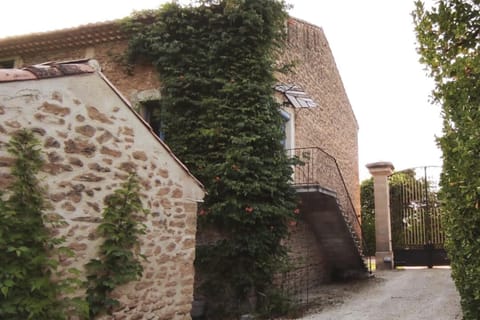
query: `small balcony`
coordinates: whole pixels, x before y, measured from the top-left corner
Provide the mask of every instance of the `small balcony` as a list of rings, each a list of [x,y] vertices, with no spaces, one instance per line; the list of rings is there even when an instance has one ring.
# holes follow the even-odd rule
[[[309,147],[307,148],[298,148],[288,150],[289,154],[299,161],[294,165],[293,182],[294,186],[299,194],[317,193],[335,198],[346,220],[353,228],[359,239],[361,238],[361,226],[359,216],[356,212],[353,202],[338,164],[335,158],[325,151],[318,147]]]
[[[323,251],[329,262],[330,268],[343,274],[360,274],[367,270],[363,261],[363,251],[364,245],[362,238],[361,223],[338,164],[335,158],[320,148],[316,147],[291,149],[288,153],[298,161],[293,168],[293,184],[299,195],[301,202],[302,219],[311,227]]]

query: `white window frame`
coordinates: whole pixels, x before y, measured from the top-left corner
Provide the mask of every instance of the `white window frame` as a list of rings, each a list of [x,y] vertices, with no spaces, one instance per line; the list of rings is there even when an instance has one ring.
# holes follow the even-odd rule
[[[286,150],[288,150],[293,153],[293,149],[295,148],[295,114],[293,108],[283,107],[281,107],[280,110],[282,117],[285,121],[285,141],[284,146]]]

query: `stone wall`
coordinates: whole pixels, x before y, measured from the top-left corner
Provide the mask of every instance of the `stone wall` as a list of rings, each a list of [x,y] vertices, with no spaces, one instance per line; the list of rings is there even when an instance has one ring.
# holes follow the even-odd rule
[[[286,242],[286,246],[288,250],[291,264],[287,270],[276,277],[276,281],[287,295],[296,300],[303,299],[309,290],[329,280],[330,278],[328,262],[318,241],[311,225],[301,218],[295,226],[290,226],[290,236]]]
[[[322,29],[303,21],[291,17],[288,21],[288,35],[287,46],[279,60],[280,63],[294,63],[293,72],[286,74],[277,74],[279,82],[298,85],[302,87],[308,95],[312,97],[317,104],[317,108],[295,109],[295,147],[320,147],[337,159],[358,215],[360,211],[360,197],[358,163],[358,125],[349,101],[328,42]],[[140,62],[135,65],[132,71],[128,73],[122,61],[122,56],[125,52],[128,44],[126,40],[99,42],[94,46],[80,46],[74,49],[39,50],[34,53],[22,54],[21,57],[25,65],[29,65],[49,61],[61,61],[88,58],[93,58],[99,61],[102,71],[127,99],[135,102],[139,100],[138,96],[143,92],[159,88],[160,84],[158,76],[150,62]]]
[[[291,142],[296,148],[311,147],[322,148],[336,159],[357,213],[360,214],[360,196],[358,166],[358,145],[357,138],[358,126],[343,85],[327,40],[321,28],[291,17],[288,21],[288,38],[287,47],[278,62],[283,63],[295,63],[292,73],[277,75],[278,80],[282,83],[300,85],[318,106],[314,108],[295,109],[287,106],[288,112],[292,113],[295,125],[292,131],[296,137]],[[136,102],[141,101],[143,96],[160,87],[156,72],[150,63],[139,63],[135,65],[132,74],[127,73],[121,61],[122,54],[126,51],[128,43],[124,40],[102,42],[92,46],[78,47],[74,49],[44,50],[38,49],[36,53],[22,54],[21,57],[26,65],[55,60],[59,61],[72,59],[91,58],[98,60],[104,73],[128,100]],[[303,235],[295,233],[290,240],[294,247],[303,247],[302,250],[314,250],[319,247],[317,242],[302,240]],[[336,174],[332,176],[335,181],[326,181],[326,186],[336,190],[344,187]],[[319,281],[327,280],[325,276],[327,271],[324,264],[318,263],[316,276]],[[219,236],[212,233],[200,235],[199,240],[207,243]],[[331,175],[324,174],[324,180]],[[316,246],[314,249],[310,245]]]
[[[135,65],[132,70],[128,70],[122,60],[128,45],[128,42],[124,40],[112,41],[100,43],[95,46],[78,47],[74,49],[51,50],[47,51],[39,50],[34,53],[21,55],[25,65],[30,65],[42,63],[46,61],[65,61],[91,58],[97,60],[102,68],[102,72],[129,101],[136,101],[138,93],[144,91],[154,89],[158,89],[160,85],[157,73],[150,62],[140,62]]]
[[[141,252],[148,259],[142,262],[144,273],[141,279],[121,287],[113,295],[121,301],[121,308],[114,313],[114,319],[189,319],[193,293],[196,220],[197,201],[203,197],[202,189],[150,130],[96,73],[73,76],[41,80],[0,83],[0,188],[4,188],[11,180],[9,167],[13,161],[5,150],[5,144],[16,130],[23,128],[31,128],[42,143],[46,163],[40,175],[40,181],[46,186],[52,207],[47,214],[64,218],[65,225],[55,230],[57,234],[66,236],[67,244],[75,253],[74,257],[61,259],[61,268],[75,267],[82,271],[89,260],[96,257],[101,239],[97,236],[96,229],[100,221],[105,197],[119,187],[132,171],[136,172],[141,182],[141,196],[144,207],[150,210],[150,215],[139,218],[147,227],[146,234],[141,236]]]
[[[283,83],[299,85],[315,102],[319,106],[312,108],[295,109],[295,148],[320,147],[334,157],[338,163],[357,212],[360,213],[360,196],[358,166],[358,125],[346,93],[327,40],[321,28],[291,17],[288,21],[288,37],[287,46],[280,60],[281,63],[294,63],[293,72],[286,74],[278,74],[277,78]]]

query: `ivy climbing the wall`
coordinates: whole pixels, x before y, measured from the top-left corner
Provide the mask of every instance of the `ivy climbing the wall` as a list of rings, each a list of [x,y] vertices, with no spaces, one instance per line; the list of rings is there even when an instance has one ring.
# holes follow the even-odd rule
[[[71,313],[86,314],[86,306],[82,304],[81,299],[62,297],[76,283],[75,279],[69,279],[53,281],[52,276],[58,264],[55,253],[59,253],[58,248],[64,254],[69,254],[69,249],[55,247],[62,243],[63,239],[53,237],[46,225],[47,221],[45,213],[47,206],[44,190],[40,186],[37,174],[42,167],[44,162],[41,155],[40,144],[31,131],[21,130],[11,138],[7,146],[7,150],[12,157],[13,163],[11,173],[13,181],[6,189],[6,199],[0,197],[0,318],[14,320],[37,319],[67,319]],[[49,221],[54,224],[62,221]]]
[[[86,266],[88,271],[88,280],[87,299],[91,318],[103,313],[109,313],[115,308],[120,303],[109,295],[118,286],[140,278],[143,272],[143,268],[138,258],[142,256],[137,253],[139,246],[138,236],[144,233],[144,225],[138,222],[134,214],[147,213],[147,211],[143,208],[139,193],[139,185],[137,177],[132,174],[122,186],[106,199],[106,206],[103,212],[103,220],[98,228],[98,232],[104,239],[100,247],[100,258],[91,260]]]
[[[278,104],[273,97],[277,56],[284,43],[285,20],[287,16],[284,1],[264,0],[223,0],[219,1],[201,1],[195,6],[183,7],[175,3],[166,5],[159,10],[140,13],[125,23],[132,33],[129,56],[132,62],[140,57],[151,61],[156,67],[162,84],[161,93],[162,120],[167,144],[204,184],[208,193],[199,212],[200,231],[213,227],[225,236],[213,245],[197,249],[196,270],[204,285],[203,295],[220,305],[228,299],[241,302],[227,307],[230,313],[249,298],[264,297],[271,285],[273,276],[286,257],[286,249],[280,242],[288,236],[288,223],[295,219],[296,196],[290,182],[292,174],[291,164],[281,143],[283,137],[281,117]]]

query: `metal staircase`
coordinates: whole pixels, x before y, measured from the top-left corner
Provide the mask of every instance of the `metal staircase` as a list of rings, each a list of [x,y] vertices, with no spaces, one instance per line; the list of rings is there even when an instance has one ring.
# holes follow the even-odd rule
[[[297,160],[294,169],[294,185],[301,198],[305,218],[315,231],[318,240],[329,258],[332,268],[333,277],[345,279],[366,276],[368,269],[363,252],[365,245],[362,235],[361,224],[340,169],[335,158],[320,148],[316,147],[292,149],[288,151]]]

